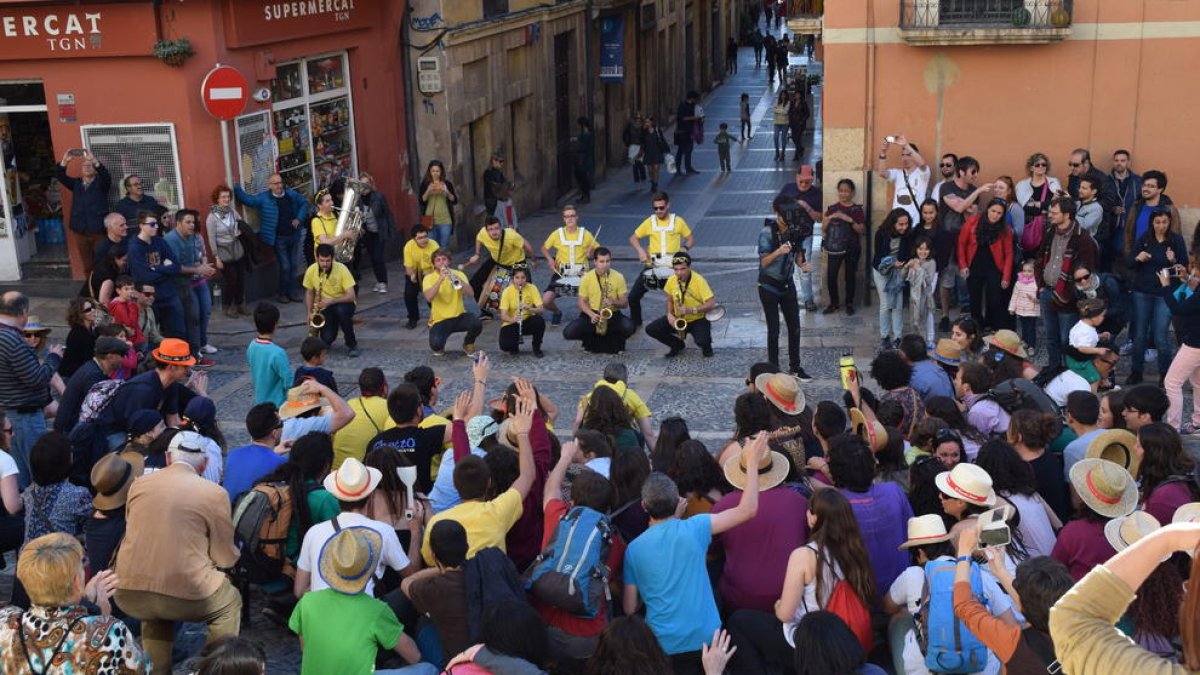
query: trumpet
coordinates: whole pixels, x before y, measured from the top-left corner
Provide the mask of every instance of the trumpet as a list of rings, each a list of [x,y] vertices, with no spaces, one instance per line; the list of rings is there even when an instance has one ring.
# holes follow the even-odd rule
[[[603,336],[607,334],[608,327],[608,323],[614,313],[610,307],[605,306],[598,311],[599,319],[596,324],[595,329],[596,335]]]
[[[688,324],[685,318],[679,317],[674,320],[674,327],[680,340],[685,340]]]
[[[451,274],[451,285],[454,290],[459,291],[463,288],[463,284],[460,278],[456,275]]]

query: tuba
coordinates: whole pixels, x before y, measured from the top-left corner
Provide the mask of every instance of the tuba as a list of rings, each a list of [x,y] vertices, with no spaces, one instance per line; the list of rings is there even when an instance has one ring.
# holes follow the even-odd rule
[[[342,204],[338,212],[338,217],[336,225],[335,236],[349,234],[352,235],[337,244],[335,248],[335,259],[344,264],[351,263],[358,237],[361,232],[363,220],[362,214],[358,209],[358,203],[363,192],[363,184],[355,179],[346,178],[345,183]]]
[[[599,313],[599,319],[595,326],[595,333],[599,336],[606,336],[608,328],[608,323],[614,313],[610,307],[605,306],[600,309]]]

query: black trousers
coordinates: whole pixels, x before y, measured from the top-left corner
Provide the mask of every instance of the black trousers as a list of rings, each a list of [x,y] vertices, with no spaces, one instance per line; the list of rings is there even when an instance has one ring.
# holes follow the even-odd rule
[[[430,348],[434,351],[443,351],[448,339],[453,333],[466,332],[463,342],[464,346],[473,344],[482,331],[482,323],[478,317],[472,314],[465,312],[456,317],[438,322],[430,326],[429,333]]]
[[[604,336],[596,335],[595,326],[587,315],[581,314],[565,326],[562,331],[562,338],[568,340],[581,340],[585,350],[595,353],[615,354],[624,350],[628,339],[636,329],[634,321],[620,312],[615,312],[608,322],[607,332]]]
[[[639,272],[636,276],[628,297],[628,302],[632,321],[637,327],[643,323],[641,301],[648,291],[643,275]]]
[[[240,259],[233,261],[223,261],[223,267],[221,274],[223,281],[223,293],[226,306],[239,306],[245,304],[244,291],[245,283],[249,268],[249,263],[245,255]]]
[[[534,314],[520,323],[520,333],[516,323],[505,325],[500,328],[498,339],[500,351],[509,352],[516,352],[520,351],[519,339],[522,335],[526,341],[532,340],[532,348],[540,351],[546,327],[545,319],[540,315]]]
[[[356,244],[351,267],[352,271],[358,274],[364,249],[369,257],[376,282],[387,283],[388,279],[385,261],[385,247],[378,232],[369,232],[364,229]]]
[[[759,282],[758,293],[763,309],[767,325],[768,361],[775,366],[779,366],[779,335],[780,325],[779,316],[782,312],[787,331],[789,367],[794,373],[799,367],[799,347],[800,329],[797,291],[793,282],[782,288]]]
[[[860,259],[860,252],[848,252],[842,255],[826,255],[826,284],[831,304],[837,305],[841,304],[838,281],[838,274],[844,270],[845,276],[846,305],[853,305],[856,297],[856,276]]]
[[[994,330],[1012,328],[1012,321],[1007,309],[1012,287],[1007,290],[1001,288],[1002,274],[994,265],[976,263],[971,266],[967,281],[972,316],[979,322],[981,328]],[[983,255],[991,255],[984,251]]]
[[[794,672],[794,650],[784,638],[782,624],[774,615],[764,612],[752,610],[738,610],[733,613],[726,622],[726,627],[737,649],[729,664],[729,671],[737,675],[758,675],[782,668],[785,673]]]
[[[673,349],[683,349],[686,345],[685,341],[680,339],[674,327],[667,323],[666,315],[653,321],[646,326],[646,334],[665,345]],[[703,317],[689,323],[685,334],[691,336],[696,345],[702,349],[711,349],[712,345],[711,328],[710,322]]]
[[[418,321],[420,316],[418,299],[421,292],[420,281],[415,282],[405,274],[405,284],[404,297],[408,321]]]
[[[332,305],[321,311],[326,323],[320,332],[321,339],[328,345],[332,345],[337,338],[339,329],[344,333],[345,343],[348,348],[356,348],[357,342],[353,325],[353,317],[356,307],[354,303],[345,302]]]

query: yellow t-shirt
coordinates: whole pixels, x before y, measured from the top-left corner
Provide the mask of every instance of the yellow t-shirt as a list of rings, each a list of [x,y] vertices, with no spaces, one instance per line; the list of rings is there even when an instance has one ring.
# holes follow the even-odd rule
[[[501,295],[499,308],[502,312],[515,317],[518,310],[518,293],[516,287],[511,284],[504,289]],[[541,294],[532,283],[526,283],[520,293],[521,302],[527,308],[542,306]],[[524,321],[534,314],[526,308],[520,319]],[[504,322],[503,325],[509,325],[515,322]]]
[[[468,543],[467,559],[472,558],[481,549],[494,546],[506,552],[506,537],[509,530],[521,516],[523,511],[522,499],[519,492],[514,488],[510,488],[494,499],[486,502],[474,501],[464,502],[434,516],[428,523],[421,549],[421,554],[427,565],[431,566],[435,564],[431,549],[429,535],[436,523],[442,520],[453,520],[461,524],[466,532]]]
[[[462,291],[454,289],[449,279],[441,285],[431,304],[430,326],[441,321],[454,318],[465,312]],[[439,276],[435,271],[423,277],[422,290],[428,290],[436,283]],[[464,289],[469,287],[469,280],[463,272],[451,269],[449,273],[459,278],[463,285]]]
[[[698,307],[715,296],[704,278],[692,270],[686,289],[686,293],[681,303],[680,296],[681,292],[679,277],[673,275],[667,281],[663,289],[666,294],[674,300],[676,311],[683,306]],[[681,316],[687,321],[691,322],[704,317],[703,311]]]
[[[588,265],[587,251],[597,245],[596,238],[585,228],[578,228],[574,235],[567,233],[565,227],[560,227],[552,232],[550,236],[545,240],[544,248],[555,250],[555,261],[560,268],[567,265],[582,265],[585,271]],[[572,260],[572,250],[575,254]]]
[[[426,238],[426,244],[423,248],[414,240],[407,241],[403,249],[403,263],[405,267],[413,269],[416,273],[418,279],[423,279],[423,277],[434,270],[432,258],[439,246],[431,239]]]
[[[333,469],[337,470],[347,458],[353,457],[361,461],[365,455],[367,443],[379,433],[395,426],[387,410],[387,399],[384,395],[383,396],[357,397],[349,400],[348,405],[356,414],[353,420],[335,433],[333,438],[334,452]]]
[[[690,237],[692,233],[684,218],[671,213],[665,220],[658,219],[656,215],[652,215],[644,220],[635,231],[635,236],[640,239],[648,238],[648,250],[651,255],[666,254],[670,255],[680,251],[682,238]]]
[[[620,273],[611,269],[607,275],[606,287],[602,289],[596,270],[589,271],[582,277],[580,285],[579,296],[584,298],[592,310],[598,312],[602,306],[601,302],[603,297],[607,297],[611,301],[610,305],[627,292],[626,282]],[[606,295],[602,295],[602,290],[607,290]]]
[[[307,268],[303,281],[303,287],[316,291],[320,285],[320,298],[329,299],[337,298],[345,294],[347,290],[353,288],[356,284],[353,276],[345,265],[333,260],[330,271],[327,275],[319,273],[319,263],[314,263]]]
[[[320,238],[322,235],[332,237],[336,236],[337,224],[338,218],[336,214],[332,214],[327,217],[317,214],[312,218],[311,227],[313,236],[314,252],[316,247],[321,243]]]
[[[493,260],[499,265],[510,266],[525,259],[524,245],[525,241],[520,234],[511,229],[501,232],[504,245],[504,251],[500,252],[500,240],[490,238],[485,227],[478,232],[476,241],[489,251]]]
[[[627,387],[626,383],[619,381],[613,384],[603,379],[596,382],[592,391],[602,386],[612,389],[620,396],[627,409],[635,419],[647,418],[651,416],[649,408],[635,391]],[[585,408],[590,401],[591,391],[580,399],[579,408]]]

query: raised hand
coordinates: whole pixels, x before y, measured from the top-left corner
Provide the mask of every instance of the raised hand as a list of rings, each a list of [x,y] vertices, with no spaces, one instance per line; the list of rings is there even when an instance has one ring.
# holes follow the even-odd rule
[[[466,420],[466,416],[474,393],[470,390],[464,390],[457,395],[453,408],[453,419],[458,420]]]

